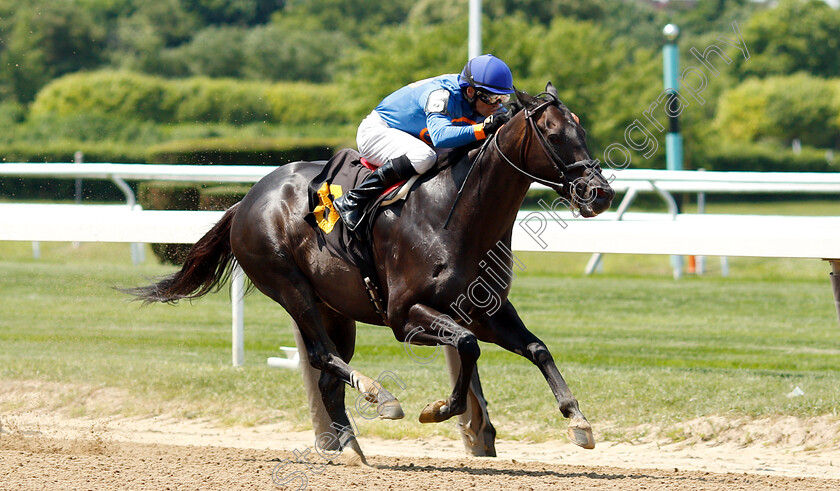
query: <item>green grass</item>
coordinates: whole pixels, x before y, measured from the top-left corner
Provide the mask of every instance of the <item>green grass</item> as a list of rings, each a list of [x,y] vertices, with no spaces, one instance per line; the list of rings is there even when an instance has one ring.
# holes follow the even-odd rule
[[[828,265],[818,261],[731,258],[728,279],[715,273],[673,281],[667,256],[605,256],[605,274],[583,277],[586,254],[517,254],[526,267],[514,283],[511,299],[528,327],[545,341],[600,438],[632,439],[642,424],[662,427],[699,417],[721,415],[742,417],[839,415],[840,333],[827,277]],[[258,292],[246,298],[245,368],[231,367],[230,299],[226,291],[176,306],[156,305],[143,308],[110,287],[137,285],[174,269],[149,262],[136,268],[130,264],[128,245],[42,243],[42,259],[33,260],[29,243],[1,242],[0,251],[0,381],[39,381],[46,394],[41,406],[75,416],[114,414],[126,416],[168,414],[186,418],[206,418],[225,424],[256,424],[286,420],[300,430],[308,427],[306,400],[298,373],[267,368],[265,358],[277,355],[279,345],[294,345],[288,314]],[[566,425],[540,372],[524,359],[484,343],[479,366],[491,413],[500,437],[539,440],[563,439]],[[448,379],[442,357],[427,366],[414,363],[387,328],[359,325],[354,366],[373,378],[386,369],[397,373],[408,386],[397,394],[407,414],[406,420],[360,422],[362,432],[388,437],[433,435],[458,436],[452,424],[424,426],[415,419],[425,404],[449,394]],[[120,400],[95,405],[99,391],[117,389]],[[797,385],[806,393],[802,398],[785,397]],[[16,410],[23,404],[7,400],[0,410]],[[431,354],[431,348],[415,348],[419,354]]]
[[[828,199],[813,199],[791,202],[777,202],[773,201],[755,202],[746,202],[734,203],[723,201],[725,198],[717,198],[707,199],[705,213],[776,215],[822,216],[835,216],[840,214],[840,198]],[[694,195],[690,204],[686,206],[684,212],[693,213],[697,212],[696,195]],[[714,201],[720,199],[721,201]]]

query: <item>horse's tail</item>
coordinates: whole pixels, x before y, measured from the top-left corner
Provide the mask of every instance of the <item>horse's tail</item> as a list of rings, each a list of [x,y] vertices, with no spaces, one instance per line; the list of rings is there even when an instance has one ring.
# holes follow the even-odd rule
[[[234,260],[230,240],[230,233],[233,219],[239,204],[239,202],[227,210],[219,222],[210,229],[190,250],[181,269],[174,274],[164,277],[156,283],[146,286],[120,290],[136,297],[145,304],[157,302],[166,303],[176,303],[180,300],[196,298],[218,289],[227,281],[231,273],[231,264]]]

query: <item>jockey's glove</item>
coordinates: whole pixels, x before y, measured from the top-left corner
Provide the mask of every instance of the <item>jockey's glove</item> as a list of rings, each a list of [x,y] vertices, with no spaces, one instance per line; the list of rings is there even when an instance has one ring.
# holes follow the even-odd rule
[[[510,115],[507,113],[494,113],[484,119],[483,124],[483,128],[485,135],[489,135],[493,133],[497,130],[503,125],[510,120]]]

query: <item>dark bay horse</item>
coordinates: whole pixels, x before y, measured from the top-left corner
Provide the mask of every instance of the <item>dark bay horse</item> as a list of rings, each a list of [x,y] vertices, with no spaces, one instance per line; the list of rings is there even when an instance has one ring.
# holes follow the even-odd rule
[[[483,283],[501,303],[490,309],[457,301],[486,270],[486,255],[501,244],[509,250],[515,217],[532,181],[544,182],[587,218],[609,209],[614,193],[587,149],[584,131],[549,82],[545,93],[535,97],[517,91],[513,118],[470,155],[476,162],[453,165],[432,176],[423,176],[407,200],[385,208],[376,217],[372,232],[372,252],[386,304],[387,323],[399,341],[428,346],[452,346],[460,357],[461,369],[450,397],[429,404],[421,411],[420,422],[441,422],[466,411],[468,390],[480,352],[478,341],[494,343],[531,361],[542,371],[563,415],[570,420],[568,431],[571,441],[587,449],[595,446],[591,428],[544,343],[527,329],[508,299],[513,258],[502,257],[506,270]],[[308,214],[308,183],[322,170],[322,164],[299,162],[282,166],[261,180],[192,248],[181,270],[153,285],[134,289],[133,293],[147,302],[174,302],[183,298],[196,298],[222,285],[234,257],[256,288],[283,306],[299,327],[311,365],[322,372],[318,385],[329,416],[345,429],[351,427],[343,408],[345,384],[351,385],[377,406],[381,418],[394,419],[404,416],[399,403],[384,387],[349,366],[355,343],[355,321],[379,325],[385,324],[370,302],[359,270],[319,247],[317,233],[303,218]],[[341,448],[355,444],[351,430],[338,432]],[[463,183],[463,195],[455,203]]]

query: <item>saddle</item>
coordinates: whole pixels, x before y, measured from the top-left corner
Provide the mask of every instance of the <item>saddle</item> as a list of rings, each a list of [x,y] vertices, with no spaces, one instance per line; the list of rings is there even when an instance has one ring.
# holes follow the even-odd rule
[[[332,203],[345,192],[356,187],[377,169],[353,149],[343,149],[325,163],[324,169],[309,183],[310,211],[315,222],[324,234],[331,234],[340,222],[340,217]],[[387,206],[406,198],[411,188],[420,176],[416,175],[408,179],[395,184],[384,191],[379,198],[373,201],[368,211],[371,215],[374,210],[382,206]]]

